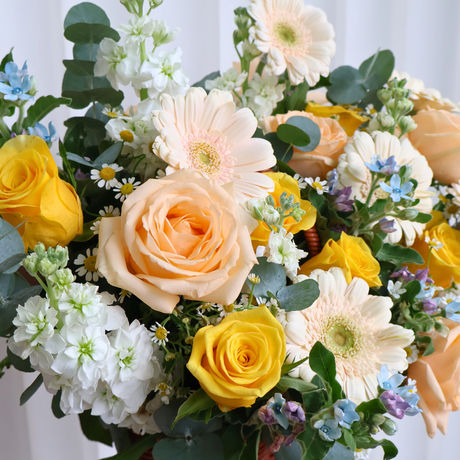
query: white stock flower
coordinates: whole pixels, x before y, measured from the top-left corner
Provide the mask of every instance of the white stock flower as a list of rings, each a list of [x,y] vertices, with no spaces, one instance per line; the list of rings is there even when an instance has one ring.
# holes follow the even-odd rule
[[[262,79],[259,74],[255,73],[249,83],[249,88],[246,90],[245,95],[248,99],[248,107],[252,109],[255,114],[256,118],[260,119],[266,116],[270,116],[277,105],[284,97],[285,84],[278,84],[278,78],[275,76],[266,76]]]
[[[231,68],[221,76],[213,80],[207,80],[205,83],[206,90],[211,91],[209,90],[216,89],[226,91],[232,91],[237,89],[241,87],[245,81],[249,73],[245,72],[239,73],[237,69]]]
[[[136,68],[138,61],[138,48],[137,44],[126,44],[123,46],[118,45],[113,39],[105,38],[100,43],[97,54],[97,61],[94,68],[94,75],[98,77],[106,76],[114,89],[119,90],[119,84],[126,86],[130,84],[136,73]]]
[[[123,33],[127,35],[126,40],[126,44],[133,43],[139,43],[144,41],[148,38],[151,37],[154,31],[155,27],[153,20],[147,16],[139,17],[134,17],[130,20],[128,24],[124,24],[119,26],[118,31]]]
[[[161,46],[161,45],[169,43],[175,40],[180,32],[179,28],[174,29],[170,31],[166,24],[164,20],[160,19],[154,21],[154,29],[152,35],[155,47]]]
[[[86,327],[74,326],[71,328],[66,325],[61,331],[61,335],[66,341],[68,345],[64,350],[60,351],[51,367],[53,371],[69,379],[78,379],[83,389],[89,389],[96,386],[97,382],[101,378],[103,369],[105,365],[109,349],[109,342],[105,332],[104,328],[91,325]]]
[[[181,67],[181,59],[182,51],[178,48],[170,52],[161,51],[154,55],[150,54],[148,60],[143,63],[138,73],[133,80],[133,85],[135,89],[140,90],[144,88],[148,89],[149,98],[157,98],[161,93],[166,93],[173,97],[180,94],[185,94],[189,86],[189,78],[186,76]]]
[[[144,405],[135,413],[131,414],[123,421],[119,425],[119,427],[125,427],[130,429],[139,435],[152,434],[160,433],[161,431],[154,419],[154,412],[165,404],[161,401],[161,394],[156,394],[154,398]]]
[[[387,288],[388,288],[389,295],[395,299],[399,299],[401,295],[408,291],[404,288],[402,288],[402,282],[400,281],[392,282],[394,281],[390,280],[389,279]]]

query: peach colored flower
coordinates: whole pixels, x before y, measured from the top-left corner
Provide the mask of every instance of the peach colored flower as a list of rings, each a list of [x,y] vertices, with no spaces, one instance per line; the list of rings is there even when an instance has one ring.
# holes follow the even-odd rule
[[[438,427],[442,433],[446,435],[449,413],[460,409],[460,325],[448,319],[443,319],[444,324],[451,330],[446,338],[438,334],[434,338],[435,352],[429,356],[421,357],[414,363],[409,366],[409,377],[417,381],[418,394],[421,398],[418,404],[423,410],[422,415],[425,421],[428,435],[433,439]]]
[[[274,116],[265,117],[263,121],[263,128],[264,132],[275,132],[280,124],[286,123],[288,119],[295,116],[299,116],[308,118],[315,122],[319,127],[321,132],[321,140],[319,145],[314,151],[306,153],[294,148],[294,154],[289,164],[298,174],[307,177],[314,177],[319,176],[324,178],[326,173],[338,165],[338,158],[343,151],[344,146],[347,144],[348,138],[345,131],[336,120],[329,118],[323,118],[315,116],[310,113],[298,111],[291,111],[286,114],[282,114]]]
[[[460,181],[460,116],[443,110],[427,110],[418,112],[413,118],[418,125],[417,129],[409,133],[409,138],[416,149],[426,157],[433,171],[435,179],[448,184]]]
[[[134,191],[123,204],[121,216],[102,220],[100,227],[100,247],[98,252],[97,267],[111,285],[130,291],[153,309],[171,314],[181,295],[194,300],[224,304],[230,304],[237,298],[248,274],[256,261],[249,234],[257,227],[257,223],[234,199],[233,184],[220,185],[215,181],[202,177],[198,172],[182,170],[159,180],[151,179]]]

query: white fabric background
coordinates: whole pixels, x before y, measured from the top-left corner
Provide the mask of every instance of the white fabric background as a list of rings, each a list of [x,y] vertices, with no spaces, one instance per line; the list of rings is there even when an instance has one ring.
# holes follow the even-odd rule
[[[357,66],[378,49],[391,49],[396,55],[396,68],[424,80],[427,86],[439,89],[443,95],[456,102],[460,101],[460,2],[453,0],[367,0],[311,0],[310,3],[325,10],[336,31],[337,53],[332,63],[332,68],[345,64]],[[43,388],[23,407],[19,407],[19,396],[36,377],[10,369],[0,381],[0,460],[94,460],[113,455],[114,450],[86,440],[81,433],[77,416],[71,416],[61,420],[55,419],[50,410],[50,397]],[[65,14],[78,0],[0,0],[0,6],[3,16],[0,32],[0,56],[2,57],[14,46],[15,61],[20,64],[28,59],[30,72],[38,79],[40,95],[59,96],[64,69],[61,60],[72,58],[72,45],[61,36]],[[154,15],[165,19],[170,28],[180,27],[182,31],[177,42],[184,52],[183,66],[193,83],[216,69],[226,70],[236,58],[232,45],[233,9],[247,4],[249,0],[166,0]],[[439,433],[433,441],[426,436],[422,416],[405,420],[400,424],[400,431],[393,439],[400,450],[400,459],[407,460],[458,459],[458,433],[460,429],[460,414],[452,414],[448,434],[445,438]],[[114,27],[128,20],[128,14],[118,0],[92,0],[107,11]],[[70,109],[64,107],[53,113],[46,121],[53,120],[60,133],[64,133],[63,121],[71,115]],[[0,341],[0,360],[6,355],[5,341]],[[128,90],[127,103],[136,103],[132,92]],[[382,459],[382,453],[376,452],[372,459]]]

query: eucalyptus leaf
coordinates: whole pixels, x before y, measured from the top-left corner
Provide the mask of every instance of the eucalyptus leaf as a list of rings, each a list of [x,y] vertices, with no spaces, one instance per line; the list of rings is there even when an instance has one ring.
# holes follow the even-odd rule
[[[73,54],[74,60],[81,61],[90,61],[97,62],[97,52],[100,45],[94,44],[75,44],[73,48]]]
[[[94,76],[94,70],[95,62],[91,60],[64,60],[63,63],[66,68],[71,72],[76,75],[83,76]]]
[[[20,406],[23,406],[36,392],[39,389],[43,382],[43,375],[40,373],[31,385],[21,394],[20,401]]]
[[[25,360],[13,353],[8,346],[7,350],[7,354],[8,358],[13,366],[18,370],[22,372],[31,373],[36,372],[31,366],[30,359],[28,358]]]
[[[45,96],[37,99],[37,100],[33,105],[28,108],[27,115],[23,123],[23,128],[33,127],[36,123],[41,121],[44,118],[51,112],[62,105],[68,105],[72,103],[71,99],[67,98],[56,98],[53,96]]]
[[[257,297],[267,297],[267,292],[272,292],[276,295],[277,292],[286,285],[286,273],[284,269],[281,265],[267,262],[267,258],[263,257],[258,257],[258,265],[255,265],[250,272],[260,277],[260,283],[254,286],[254,295]],[[247,282],[249,287],[252,285]]]
[[[92,3],[88,2],[83,2],[79,4],[72,7],[68,12],[65,19],[64,24],[64,29],[74,24],[81,23],[86,23],[93,24],[95,23],[110,26],[110,21],[107,15],[103,9]]]
[[[121,152],[123,146],[123,142],[117,142],[110,147],[94,160],[95,167],[99,169],[102,168],[103,164],[110,164],[116,161]]]
[[[156,460],[170,460],[174,459],[187,460],[224,460],[224,453],[220,437],[214,434],[210,434],[189,439],[191,440],[180,438],[165,438],[156,443],[153,449],[153,458]]]
[[[311,306],[320,295],[318,283],[314,280],[308,279],[295,284],[284,287],[277,292],[277,297],[283,309],[288,312],[303,310]]]
[[[222,442],[224,451],[224,460],[239,460],[242,452],[245,446],[245,442],[242,436],[242,427],[239,423],[234,425],[230,425],[225,432],[222,438]]]
[[[288,447],[282,445],[279,451],[274,453],[275,460],[302,460],[302,451],[300,445],[296,440]]]
[[[205,86],[206,81],[210,80],[214,80],[219,77],[221,77],[221,75],[220,71],[216,71],[207,75],[201,80],[192,85],[192,87],[200,87],[204,89],[206,89]]]
[[[277,129],[277,135],[279,139],[287,144],[291,144],[297,147],[304,147],[310,143],[310,137],[301,129],[297,127],[290,124],[280,124]]]
[[[334,70],[330,75],[330,79],[332,86],[328,88],[327,96],[336,103],[345,104],[353,104],[361,100],[366,96],[367,92],[362,82],[362,76],[358,70],[350,66],[341,66]]]
[[[23,241],[18,231],[10,224],[6,221],[0,218],[0,265],[2,273],[9,274],[16,272],[20,265],[20,260],[14,265],[4,269],[2,267],[5,262],[13,256],[20,254],[25,254]]]
[[[293,116],[287,120],[286,124],[294,126],[298,128],[308,135],[310,142],[306,145],[300,145],[294,144],[297,149],[303,152],[308,152],[312,151],[316,149],[320,143],[321,139],[321,132],[319,126],[312,120],[306,117],[297,116]]]
[[[7,259],[2,262],[0,266],[0,273],[4,274],[2,273],[8,272],[8,274],[11,274],[12,270],[14,273],[19,268],[20,264],[25,257],[27,257],[27,253],[19,253],[11,256]]]
[[[155,435],[145,435],[136,443],[132,445],[127,449],[120,452],[114,456],[102,459],[103,460],[137,460],[148,450],[152,448],[155,444],[160,434]],[[168,460],[172,460],[171,456]]]
[[[348,448],[337,442],[333,446],[329,451],[324,460],[354,460],[354,452]],[[352,435],[348,432],[347,432],[350,437],[354,440]]]
[[[66,39],[74,43],[81,44],[93,43],[98,44],[105,38],[109,38],[117,42],[120,40],[120,34],[109,26],[101,24],[76,23],[68,26],[64,31],[64,35]]]
[[[269,142],[270,142],[274,151],[274,154],[278,161],[286,163],[290,161],[293,155],[293,147],[288,144],[284,142],[278,137],[277,133],[273,132],[274,133],[268,133],[263,137]]]
[[[359,67],[359,71],[363,78],[363,85],[368,90],[378,90],[388,82],[391,77],[395,64],[395,58],[393,54],[390,50],[379,51],[378,52],[363,62]]]
[[[96,441],[112,447],[113,442],[109,431],[102,426],[100,417],[91,415],[91,410],[87,410],[80,414],[79,413],[80,424],[84,435],[91,441]]]

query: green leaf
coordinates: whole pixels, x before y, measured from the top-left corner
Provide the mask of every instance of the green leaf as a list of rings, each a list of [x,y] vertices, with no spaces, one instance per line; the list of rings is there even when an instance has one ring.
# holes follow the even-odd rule
[[[423,312],[419,312],[414,315],[413,319],[417,324],[413,326],[420,328],[423,332],[428,332],[434,327],[435,323],[434,318],[433,320],[430,316]]]
[[[291,144],[297,147],[304,147],[310,143],[310,137],[301,129],[289,124],[282,124],[278,126],[276,133],[280,140],[288,144]]]
[[[330,450],[324,460],[354,460],[354,450],[356,449],[351,450],[344,446],[337,441]],[[347,432],[353,441],[355,446],[354,439],[350,432]],[[344,434],[345,436],[345,429]]]
[[[13,366],[18,370],[22,372],[31,373],[36,372],[31,366],[30,359],[28,358],[25,360],[15,354],[8,348],[7,349],[7,354],[8,358]]]
[[[192,87],[200,87],[204,89],[206,89],[205,86],[206,81],[209,80],[214,80],[219,77],[221,77],[221,75],[220,71],[216,71],[207,75],[201,80],[192,85]]]
[[[335,102],[342,104],[353,104],[363,99],[367,93],[362,81],[362,76],[358,70],[350,66],[341,66],[334,70],[330,75],[330,79],[332,86],[328,88],[327,96]]]
[[[357,449],[374,449],[379,446],[383,447],[384,453],[384,460],[389,460],[395,458],[398,454],[398,450],[394,444],[390,441],[386,439],[379,441],[369,436],[366,443],[362,442],[357,442]]]
[[[267,258],[263,257],[258,257],[258,265],[254,265],[251,271],[252,274],[258,275],[261,282],[254,287],[254,295],[257,297],[267,297],[267,292],[272,292],[276,295],[277,292],[286,285],[286,273],[284,269],[281,265],[267,262]],[[251,285],[247,282],[250,287]]]
[[[281,371],[281,375],[285,375],[289,373],[289,372],[308,360],[308,357],[305,358],[295,362],[288,364],[283,364]]]
[[[301,443],[303,455],[302,460],[323,460],[326,456],[334,444],[331,442],[324,441],[320,438],[318,430],[314,429],[308,422],[305,426],[305,430],[297,436],[297,441]]]
[[[405,248],[399,245],[393,245],[388,243],[384,243],[382,247],[375,257],[382,261],[391,262],[396,265],[415,264],[421,265],[424,264],[423,258],[416,250],[409,248]]]
[[[186,460],[224,460],[224,455],[221,438],[215,434],[207,434],[209,435],[193,437],[190,441],[184,438],[165,438],[156,443],[153,449],[153,458],[156,460],[171,460],[175,459]],[[128,460],[135,460],[133,457]]]
[[[280,161],[278,158],[277,163],[277,167],[280,172],[283,172],[288,175],[292,177],[294,177],[294,176],[296,173],[290,166],[283,161]]]
[[[346,428],[342,428],[343,437],[344,441],[351,451],[354,452],[356,449],[356,442],[351,431],[350,430]],[[351,458],[353,459],[353,455]]]
[[[89,440],[94,441],[100,442],[111,447],[113,445],[112,438],[109,431],[102,426],[100,417],[90,415],[92,411],[88,410],[79,415],[80,423],[82,430],[84,434]]]
[[[94,237],[95,235],[92,229],[91,228],[98,219],[88,222],[86,222],[83,226],[83,232],[75,237],[73,241],[78,242],[84,242],[88,241]]]
[[[391,77],[393,70],[394,70],[395,60],[393,53],[389,50],[379,51],[378,52],[363,62],[359,67],[359,71],[363,78],[363,85],[368,90],[378,90],[388,82]]]
[[[288,447],[282,445],[279,451],[274,453],[275,460],[302,460],[302,451],[300,445],[296,440]]]
[[[71,72],[76,75],[83,76],[94,76],[94,70],[95,62],[90,60],[64,60],[63,63],[67,70]]]
[[[52,401],[52,405],[51,405],[54,416],[59,419],[64,418],[65,416],[64,412],[61,410],[60,406],[60,402],[62,393],[62,389],[61,389],[53,396]]]
[[[20,265],[20,260],[13,265],[7,268],[2,268],[8,259],[19,254],[25,254],[23,241],[17,229],[6,221],[0,218],[0,267],[2,267],[1,272],[6,274],[10,274],[16,272]]]
[[[31,106],[30,106],[27,112],[27,116],[24,120],[23,126],[24,128],[33,127],[36,123],[41,121],[44,118],[51,112],[62,105],[70,105],[72,101],[68,98],[56,98],[53,96],[45,96],[40,98]]]
[[[304,111],[307,104],[306,100],[307,98],[307,94],[310,89],[310,87],[306,81],[296,87],[296,89],[292,92],[291,96],[287,97],[286,99],[288,111]]]
[[[11,271],[16,271],[19,267],[20,264],[25,257],[27,257],[27,254],[23,253],[19,253],[11,256],[7,259],[2,262],[0,266],[0,273],[8,272],[8,270],[10,275]]]
[[[307,413],[313,414],[319,412],[327,402],[327,393],[325,388],[319,388],[302,394],[304,405]]]
[[[110,38],[117,42],[120,40],[120,36],[117,31],[106,25],[100,24],[76,23],[65,28],[64,34],[65,38],[73,43],[82,44],[94,43],[98,44],[105,38]]]
[[[281,393],[284,393],[290,389],[294,389],[302,393],[311,391],[317,389],[316,385],[298,378],[292,377],[285,375],[283,375],[280,380],[276,386],[276,388],[280,390]]]
[[[258,452],[260,440],[261,432],[260,430],[256,430],[250,435],[246,441],[246,443],[239,460],[258,460]]]
[[[3,58],[0,64],[0,71],[3,72],[4,72],[6,64],[9,62],[13,62],[14,61],[12,51],[13,53],[13,48],[11,48],[9,53]]]
[[[110,26],[110,21],[107,15],[103,9],[92,3],[88,2],[83,2],[71,8],[67,14],[64,23],[64,30],[71,25],[79,23],[86,23],[93,24],[95,23]]]
[[[309,152],[315,150],[318,146],[321,140],[321,132],[319,126],[312,120],[308,118],[299,116],[293,116],[287,120],[286,124],[294,126],[298,128],[308,135],[310,142],[306,145],[298,145],[294,143],[295,147],[303,152]]]
[[[419,294],[422,288],[420,282],[417,280],[413,280],[405,287],[406,291],[402,296],[402,299],[406,301],[410,304],[412,305],[415,301],[415,297]]]
[[[200,389],[195,392],[180,406],[177,416],[172,425],[173,429],[177,422],[183,418],[191,415],[198,412],[214,407],[216,404],[201,387]]]
[[[293,153],[293,147],[286,143],[281,140],[278,136],[276,132],[272,132],[274,133],[269,133],[264,136],[265,140],[271,143],[274,151],[274,154],[278,161],[286,163],[290,161],[292,157]]]
[[[94,44],[92,46],[89,44],[75,44],[73,48],[73,54],[74,60],[79,61],[88,61],[97,62],[97,52],[100,45]]]
[[[67,152],[67,156],[68,160],[73,162],[87,166],[91,168],[94,168],[94,164],[89,162],[78,155],[77,155],[73,153]]]
[[[419,212],[419,213],[416,218],[411,220],[413,222],[415,222],[425,224],[431,221],[433,217],[431,216],[433,215],[429,214]]]
[[[374,414],[383,414],[387,413],[387,410],[380,399],[374,399],[369,401],[361,403],[355,410],[357,411],[355,412],[363,412],[365,416],[366,419],[373,415]]]
[[[131,446],[126,450],[119,453],[114,456],[103,459],[101,460],[137,460],[148,450],[152,448],[155,444],[160,434],[155,435],[151,435],[143,436],[140,441],[137,442]],[[169,460],[173,460],[171,456]]]
[[[432,337],[428,336],[425,336],[421,337],[417,335],[416,336],[415,341],[419,342],[426,346],[426,348],[423,354],[423,356],[428,356],[434,353],[435,349]]]
[[[230,425],[225,432],[222,438],[222,442],[224,454],[224,460],[239,460],[242,452],[245,446],[244,440],[242,436],[242,429],[241,425],[238,424],[234,425]]]
[[[43,375],[40,373],[31,385],[21,394],[20,401],[20,406],[23,406],[36,392],[39,389],[43,382]]]
[[[282,307],[286,312],[303,310],[311,306],[320,295],[318,284],[316,281],[309,279],[308,280],[304,280],[299,283],[287,286],[279,290],[276,295]]]
[[[103,164],[110,164],[116,161],[121,152],[123,146],[123,142],[117,142],[110,147],[94,160],[95,167],[99,169],[102,168]]]
[[[324,346],[321,342],[316,342],[309,355],[309,363],[312,370],[321,377],[324,382],[329,384],[331,388],[331,396],[332,402],[343,398],[343,392],[339,383],[336,379],[336,366],[334,354],[326,348]]]

